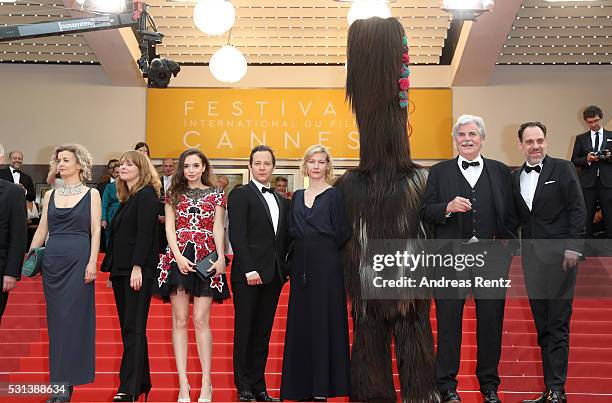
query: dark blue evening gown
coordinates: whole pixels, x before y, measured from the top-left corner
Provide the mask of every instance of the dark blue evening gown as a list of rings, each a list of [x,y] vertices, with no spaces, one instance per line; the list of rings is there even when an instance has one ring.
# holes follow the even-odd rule
[[[85,284],[85,270],[90,257],[91,211],[91,195],[89,190],[73,208],[56,208],[54,201],[55,193],[51,194],[47,213],[49,237],[46,243],[42,272],[44,293],[47,307],[47,322],[49,337],[49,359],[50,381],[78,385],[94,382],[95,366],[95,337],[96,327],[94,283]]]
[[[303,189],[296,191],[293,196],[291,213],[288,219],[289,232],[295,243],[291,261],[290,290],[281,387],[281,399],[297,400],[315,397],[327,397],[348,396],[350,392],[350,371],[347,305],[340,249],[349,236],[341,193],[338,188],[330,188],[317,196],[311,209],[305,206]]]

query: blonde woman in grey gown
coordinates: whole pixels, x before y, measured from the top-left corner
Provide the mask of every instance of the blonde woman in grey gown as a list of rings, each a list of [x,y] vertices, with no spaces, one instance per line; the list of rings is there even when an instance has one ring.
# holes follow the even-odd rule
[[[83,183],[87,179],[91,180],[92,156],[81,145],[61,145],[54,150],[50,169],[59,171],[64,184],[46,194],[43,203],[43,212],[40,223],[32,242],[31,248],[41,247],[46,242],[42,269],[43,287],[47,308],[47,323],[49,335],[49,358],[50,382],[66,384],[65,390],[51,395],[47,402],[70,402],[74,386],[93,382],[95,371],[95,303],[94,284],[100,237],[101,203],[98,191],[86,187]]]

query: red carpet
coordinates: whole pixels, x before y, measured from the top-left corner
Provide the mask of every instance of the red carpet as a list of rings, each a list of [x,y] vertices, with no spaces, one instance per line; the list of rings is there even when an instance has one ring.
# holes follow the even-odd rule
[[[568,399],[571,403],[612,402],[612,298],[577,298],[574,303],[571,331],[571,351],[567,387]],[[11,294],[0,332],[0,382],[21,382],[36,383],[48,381],[47,342],[45,308],[41,282],[39,278],[34,280],[24,279]],[[504,402],[517,402],[524,398],[532,397],[543,390],[542,372],[534,328],[527,299],[521,297],[507,299],[502,360],[499,368],[502,379],[500,390]],[[102,274],[97,281],[96,289],[97,319],[97,340],[96,380],[93,384],[76,388],[72,401],[110,401],[118,385],[118,371],[122,348],[112,291],[105,286],[106,275]],[[148,401],[176,401],[178,388],[171,342],[171,306],[154,299],[150,311],[148,331],[153,388]],[[213,305],[211,321],[214,345],[212,378],[215,402],[236,400],[232,371],[233,308],[231,301],[221,305]],[[474,307],[469,301],[466,308],[459,389],[464,402],[482,402],[474,374],[476,351]],[[267,379],[270,393],[277,397],[279,393],[284,333],[289,287],[285,285],[278,309],[273,333],[267,370]],[[611,292],[608,278],[609,264],[602,270],[602,262],[587,262],[580,269],[578,288],[586,293],[594,290]],[[193,331],[191,324],[188,368],[193,400],[198,398],[201,378]],[[0,397],[0,401],[39,402],[46,400],[44,396],[14,398]],[[521,285],[522,276],[515,262],[512,272],[513,286]],[[432,321],[435,330],[434,311]]]

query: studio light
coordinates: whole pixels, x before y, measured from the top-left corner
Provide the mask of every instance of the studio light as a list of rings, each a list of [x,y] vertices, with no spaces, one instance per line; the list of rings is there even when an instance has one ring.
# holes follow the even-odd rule
[[[355,21],[359,19],[366,19],[372,17],[388,18],[391,17],[391,12],[388,6],[388,0],[354,0],[349,10],[347,17],[350,26]]]
[[[210,59],[209,66],[212,75],[218,80],[225,83],[234,83],[243,78],[247,71],[247,62],[245,57],[238,49],[231,45],[227,44],[215,52]]]
[[[453,14],[456,18],[468,20],[474,20],[487,11],[489,11],[493,8],[494,0],[443,0],[442,9]]]
[[[193,17],[194,23],[198,29],[207,34],[213,36],[220,35],[229,30],[234,25],[236,13],[233,4],[228,0],[199,0],[194,8]]]

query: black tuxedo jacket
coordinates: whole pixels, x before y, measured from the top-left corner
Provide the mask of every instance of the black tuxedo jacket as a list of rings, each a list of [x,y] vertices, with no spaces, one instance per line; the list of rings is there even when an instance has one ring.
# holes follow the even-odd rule
[[[27,247],[27,217],[26,200],[23,190],[13,183],[11,177],[11,181],[0,180],[0,282],[3,275],[9,275],[19,279],[25,252]]]
[[[585,232],[586,216],[586,209],[579,181],[575,169],[569,161],[546,156],[543,162],[543,166],[537,184],[532,204],[532,210],[530,211],[520,192],[520,177],[525,165],[513,171],[513,192],[516,209],[516,225],[521,225],[521,235],[523,239],[535,239],[550,252],[561,253],[566,249],[582,253]],[[543,240],[553,240],[548,242]]]
[[[453,159],[438,163],[430,168],[421,210],[421,217],[426,223],[435,225],[435,239],[462,239],[462,230],[464,215],[460,213],[454,213],[446,218],[446,209],[449,202],[456,197],[464,194],[461,183],[465,180],[457,165],[458,157]],[[510,168],[501,162],[483,158],[483,174],[486,169],[490,181],[496,214],[498,234],[494,235],[496,239],[516,239],[516,234],[510,227],[507,221],[508,213],[512,207],[512,189]]]
[[[24,186],[27,191],[26,196],[26,200],[31,202],[35,201],[36,197],[35,189],[32,177],[22,171],[20,173],[20,183]],[[12,183],[14,182],[13,176],[9,167],[4,169],[0,169],[0,179],[8,181]]]
[[[150,186],[146,186],[128,199],[121,207],[112,221],[113,228],[111,245],[112,261],[111,275],[129,275],[134,265],[142,267],[143,277],[152,277],[153,271],[156,267],[159,259],[158,250],[158,217],[157,213],[158,199],[155,190]]]
[[[594,162],[589,165],[587,162],[587,154],[594,151],[593,149],[590,130],[577,136],[571,158],[574,165],[581,168],[579,176],[582,188],[590,188],[595,186],[597,175],[599,169],[599,175],[602,185],[608,188],[612,188],[612,160],[602,160]],[[608,149],[612,152],[612,131],[603,129],[603,141],[600,146],[600,150]]]
[[[231,279],[232,283],[246,282],[245,274],[251,271],[257,271],[265,285],[274,279],[275,272],[279,275],[282,282],[286,280],[288,273],[284,263],[287,249],[288,240],[287,230],[288,200],[274,192],[279,209],[279,218],[277,231],[275,235],[269,207],[261,192],[252,181],[248,184],[235,189],[228,195],[229,237],[234,253],[231,272]]]

